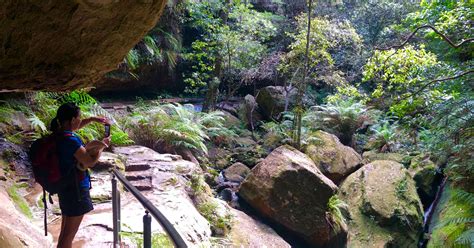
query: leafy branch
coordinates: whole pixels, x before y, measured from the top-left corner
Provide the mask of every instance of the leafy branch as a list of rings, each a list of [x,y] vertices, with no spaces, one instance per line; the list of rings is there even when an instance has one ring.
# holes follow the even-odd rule
[[[469,74],[474,73],[474,69],[470,69],[470,70],[462,72],[460,74],[449,77],[439,78],[432,80],[422,86],[417,90],[414,92],[408,95],[397,100],[397,103],[399,103],[403,100],[405,100],[411,97],[420,93],[424,90],[431,85],[435,83],[440,82],[457,79]]]
[[[468,38],[463,40],[456,44],[449,38],[444,34],[435,28],[434,26],[427,24],[428,25],[423,25],[416,28],[402,43],[398,45],[394,45],[389,47],[383,48],[376,47],[375,49],[378,50],[382,50],[399,49],[403,47],[408,43],[410,39],[414,37],[417,32],[422,29],[431,29],[437,34],[452,47],[454,48],[458,48],[463,45],[474,41],[474,38]]]

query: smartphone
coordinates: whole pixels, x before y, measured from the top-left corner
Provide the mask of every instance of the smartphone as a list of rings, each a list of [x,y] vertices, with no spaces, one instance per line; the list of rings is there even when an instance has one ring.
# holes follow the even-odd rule
[[[105,131],[105,137],[109,137],[110,135],[110,127],[112,127],[108,124],[106,124],[104,125]]]

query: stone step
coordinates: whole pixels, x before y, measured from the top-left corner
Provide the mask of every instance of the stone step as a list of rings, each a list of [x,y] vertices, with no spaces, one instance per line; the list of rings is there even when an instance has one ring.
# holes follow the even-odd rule
[[[126,172],[131,171],[142,171],[150,169],[150,165],[147,163],[143,163],[143,162],[141,163],[129,163],[125,166],[125,170]]]
[[[147,191],[152,189],[152,183],[150,179],[144,179],[136,181],[131,181],[131,184],[136,187],[139,191]]]
[[[146,179],[151,180],[152,174],[151,176],[151,172],[147,171],[130,171],[125,174],[126,179],[130,181],[136,181]]]

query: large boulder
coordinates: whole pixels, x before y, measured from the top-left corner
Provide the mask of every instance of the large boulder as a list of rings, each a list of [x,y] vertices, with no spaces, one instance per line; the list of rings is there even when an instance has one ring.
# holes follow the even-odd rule
[[[419,239],[423,223],[423,212],[420,200],[417,194],[415,184],[408,171],[399,162],[379,160],[371,163],[364,166],[352,174],[341,184],[339,196],[342,199],[348,204],[349,234],[348,247],[416,247]]]
[[[304,154],[292,147],[288,146],[281,146],[268,155],[263,161],[253,168],[249,176],[245,179],[240,188],[239,192],[240,196],[261,214],[269,218],[305,239],[306,241],[315,246],[321,246],[329,245],[338,234],[333,231],[330,224],[327,220],[328,204],[329,199],[337,192],[337,186],[329,179],[322,174],[314,163]]]
[[[287,93],[284,87],[280,86],[267,86],[267,87],[260,89],[256,101],[261,110],[264,117],[270,120],[275,119],[279,119],[281,114],[285,109],[285,102],[287,97]],[[290,109],[296,98],[296,90],[291,90],[288,94],[288,110]]]
[[[228,236],[232,243],[232,247],[262,247],[285,248],[290,248],[291,246],[276,233],[273,229],[266,225],[256,220],[251,217],[240,211],[235,209],[230,209],[233,216],[233,221],[232,228]],[[223,248],[224,247],[229,247],[224,244]]]
[[[321,172],[335,183],[338,184],[351,173],[358,169],[362,162],[362,158],[355,150],[350,147],[343,145],[336,136],[322,131],[317,131],[313,136],[319,140],[309,145],[305,148],[305,152],[313,161],[318,167]]]
[[[3,41],[0,50],[0,90],[14,90],[18,89],[29,90],[65,90],[90,86],[107,72],[115,69],[127,53],[149,30],[155,26],[167,1],[162,0],[122,1],[105,0],[97,1],[90,0],[70,1],[55,0],[49,1],[24,1],[6,0],[0,6],[0,33]]]

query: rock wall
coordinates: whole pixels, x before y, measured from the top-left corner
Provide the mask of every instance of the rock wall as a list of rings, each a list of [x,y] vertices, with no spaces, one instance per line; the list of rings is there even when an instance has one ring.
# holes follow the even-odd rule
[[[104,74],[116,68],[126,54],[156,23],[162,12],[166,1],[160,0],[125,1],[109,0],[88,0],[64,1],[60,0],[44,1],[25,1],[5,0],[0,6],[0,90],[66,90],[83,87],[90,86]]]

